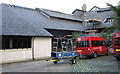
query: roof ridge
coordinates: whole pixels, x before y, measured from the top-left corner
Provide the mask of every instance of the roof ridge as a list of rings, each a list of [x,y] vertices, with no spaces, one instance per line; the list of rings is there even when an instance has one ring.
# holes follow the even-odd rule
[[[63,13],[63,12],[51,10],[47,9],[41,8],[43,11],[54,12],[60,14],[69,15],[73,16],[73,14]]]
[[[52,12],[63,14],[67,14],[59,11],[56,11],[48,9],[41,8],[41,9]]]
[[[4,5],[5,5],[9,7],[22,9],[33,11],[37,11],[36,8],[30,8],[17,5],[10,4],[4,3],[1,4]],[[61,12],[48,9],[40,8],[38,8],[44,10],[42,11],[46,10],[44,11],[54,12],[60,14],[68,15],[72,15],[73,14],[68,14]]]
[[[22,9],[33,11],[36,11],[36,9],[32,8],[25,7],[16,5],[10,4],[2,3],[2,5],[5,5],[9,7]]]
[[[64,15],[68,15],[71,16],[75,18],[79,18],[78,17],[71,14],[66,14],[61,12],[59,13],[59,12],[46,9],[41,8],[40,10],[40,8],[36,8],[36,10],[43,12],[44,14],[50,17],[60,18],[69,20],[76,20],[74,19],[70,18],[63,16],[65,17],[61,17]],[[54,14],[58,14],[62,15],[60,16],[53,15],[50,13],[48,12],[54,12]],[[75,19],[77,20],[78,22],[78,19]]]
[[[93,6],[88,12],[92,11],[95,7],[96,8],[100,9],[101,8],[97,6]]]
[[[96,8],[100,9],[96,11],[105,11],[110,10],[110,7],[107,7],[101,8],[97,6],[95,6],[91,8],[88,12],[92,11],[92,9]],[[102,10],[103,9],[105,10]]]

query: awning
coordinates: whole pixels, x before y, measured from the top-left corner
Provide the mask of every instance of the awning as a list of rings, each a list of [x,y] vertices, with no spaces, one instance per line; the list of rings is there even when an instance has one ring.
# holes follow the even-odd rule
[[[88,19],[87,22],[102,22],[102,20],[96,19]]]

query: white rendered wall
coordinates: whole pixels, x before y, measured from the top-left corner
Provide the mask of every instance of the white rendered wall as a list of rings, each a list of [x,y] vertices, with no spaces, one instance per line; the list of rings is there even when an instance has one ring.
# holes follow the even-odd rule
[[[0,59],[1,60],[0,63],[7,63],[16,62],[23,61],[32,60],[32,49],[30,48],[28,49],[12,49],[0,50],[0,57],[2,54],[2,59]]]
[[[52,46],[51,42],[51,38],[45,37],[34,37],[36,38],[32,38],[32,45],[31,43],[32,48],[25,49],[27,48],[21,49],[12,49],[0,50],[0,64],[3,63],[7,63],[18,62],[22,61],[33,60],[33,52],[34,54],[34,58],[37,59],[45,59],[50,57],[51,53],[51,46]]]
[[[34,55],[35,59],[42,59],[50,57],[51,53],[51,46],[52,46],[51,42],[51,38],[47,37],[35,37],[34,42]]]

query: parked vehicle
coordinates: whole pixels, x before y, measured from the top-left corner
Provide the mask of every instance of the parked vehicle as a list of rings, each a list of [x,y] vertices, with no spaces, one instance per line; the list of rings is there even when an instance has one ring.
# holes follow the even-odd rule
[[[120,60],[120,32],[117,32],[113,34],[112,41],[112,45],[114,57],[116,57],[117,60]]]
[[[73,47],[74,44],[72,38],[68,36],[64,36],[66,37],[53,38],[53,40],[52,44],[53,44],[52,48],[51,59],[46,60],[49,61],[51,61],[56,64],[60,61],[62,60],[66,60],[64,59],[71,61],[73,65],[74,64],[76,63],[76,59],[77,55],[75,49],[73,48],[74,46]]]
[[[105,40],[101,37],[87,36],[82,36],[84,37],[80,37],[76,38],[76,51],[77,55],[88,56],[93,56],[95,58],[99,55],[103,54],[108,55],[108,49],[105,44],[104,41]]]

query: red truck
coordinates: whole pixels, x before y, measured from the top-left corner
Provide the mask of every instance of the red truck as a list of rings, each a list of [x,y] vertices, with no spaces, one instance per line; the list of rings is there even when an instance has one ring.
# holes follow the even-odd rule
[[[117,60],[120,60],[120,32],[115,32],[117,33],[113,33],[112,41],[112,45],[114,57],[116,57]]]
[[[99,55],[103,54],[108,55],[108,48],[105,46],[104,39],[101,37],[87,36],[82,36],[84,37],[80,37],[76,38],[76,51],[77,55],[88,56],[93,56],[95,58]]]

